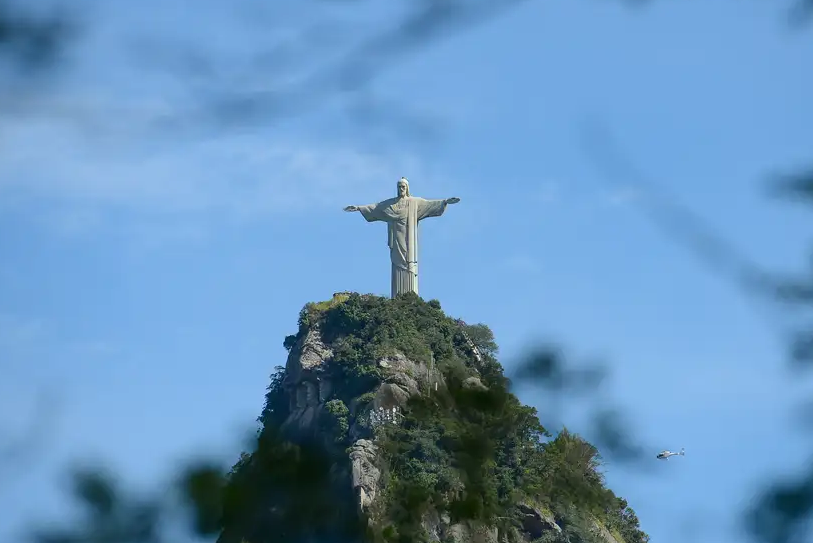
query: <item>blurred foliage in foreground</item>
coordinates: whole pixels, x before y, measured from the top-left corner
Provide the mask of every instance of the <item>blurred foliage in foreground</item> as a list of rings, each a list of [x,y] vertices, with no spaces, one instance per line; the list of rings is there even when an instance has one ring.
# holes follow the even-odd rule
[[[747,527],[757,540],[773,543],[790,543],[808,541],[813,526],[813,453],[807,460],[802,474],[774,483],[746,514]],[[810,268],[799,277],[779,282],[776,288],[776,295],[779,301],[786,305],[786,311],[795,313],[798,308],[807,312],[797,330],[791,332],[789,355],[792,371],[809,371],[813,362],[813,323],[810,319],[810,312],[813,308],[813,254],[811,254]],[[813,208],[813,167],[778,181],[778,195]]]
[[[74,496],[84,516],[77,521],[77,526],[63,532],[35,533],[33,540],[44,543],[69,543],[96,542],[100,543],[155,542],[165,540],[164,527],[173,524],[179,515],[191,515],[193,533],[207,535],[216,532],[216,519],[220,511],[225,469],[214,465],[192,465],[179,475],[169,496],[162,491],[150,496],[130,495],[115,483],[115,479],[90,470],[77,473],[74,478]],[[27,12],[24,3],[0,0],[0,68],[4,70],[0,88],[0,100],[7,98],[7,84],[52,68],[72,36],[73,28],[62,15],[45,17]],[[802,476],[775,483],[745,515],[746,524],[757,540],[769,543],[788,543],[805,540],[813,518],[813,461]],[[558,357],[549,353],[538,353],[529,357],[529,362],[519,375],[551,390],[563,390],[577,381],[579,389],[588,388],[600,372],[574,373],[565,366]],[[606,439],[602,446],[631,458],[636,458],[641,450],[614,416],[611,409],[597,416],[597,425]],[[776,289],[776,296],[782,302],[807,310],[813,309],[813,267],[805,276],[784,283]],[[791,357],[797,368],[808,367],[813,359],[813,323],[806,323],[793,335]],[[813,173],[793,177],[786,182],[784,193],[808,201],[813,200]],[[813,10],[813,0],[799,0],[793,4],[793,22],[806,21]]]
[[[24,5],[7,0],[0,0],[0,106],[4,105],[2,101],[7,100],[14,84],[26,89],[27,83],[39,81],[37,76],[51,73],[58,67],[63,54],[78,30],[65,13],[55,13],[50,15],[34,14],[28,11]]]

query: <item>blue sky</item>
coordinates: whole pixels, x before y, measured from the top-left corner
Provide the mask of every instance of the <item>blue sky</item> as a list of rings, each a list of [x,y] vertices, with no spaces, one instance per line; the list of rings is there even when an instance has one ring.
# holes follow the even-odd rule
[[[792,433],[788,412],[804,389],[783,371],[782,345],[742,294],[657,230],[641,211],[648,195],[628,185],[607,185],[579,140],[585,121],[598,118],[611,129],[629,159],[757,261],[775,269],[801,269],[809,232],[800,210],[765,200],[765,175],[808,163],[813,135],[813,75],[808,66],[813,33],[786,33],[781,6],[735,1],[660,3],[631,11],[610,2],[530,2],[496,20],[420,51],[378,75],[365,93],[404,120],[363,126],[346,115],[351,96],[332,96],[305,115],[277,122],[269,118],[235,129],[147,131],[145,119],[183,109],[197,80],[139,68],[124,56],[123,43],[148,32],[188,43],[206,42],[226,69],[226,88],[263,89],[301,67],[292,63],[249,78],[233,60],[267,50],[267,44],[316,20],[295,10],[269,19],[228,10],[212,0],[198,1],[191,23],[184,1],[97,5],[91,17],[96,27],[56,96],[38,98],[43,115],[6,121],[0,134],[0,365],[0,428],[19,433],[35,417],[40,392],[54,405],[43,423],[49,434],[0,494],[3,510],[14,513],[0,521],[0,531],[9,541],[23,520],[63,514],[63,467],[76,459],[104,459],[137,486],[160,480],[188,453],[236,459],[237,441],[259,413],[270,372],[285,361],[282,339],[294,331],[300,306],[342,290],[388,294],[389,272],[384,230],[340,209],[391,197],[401,174],[410,178],[413,194],[430,198],[459,196],[463,201],[421,227],[421,295],[439,299],[449,314],[493,327],[507,367],[527,346],[543,339],[558,342],[574,360],[600,359],[610,364],[614,378],[596,402],[614,401],[630,412],[635,428],[653,449],[686,447],[688,455],[645,475],[619,465],[608,465],[609,484],[635,507],[644,528],[657,543],[740,541],[733,524],[760,481],[799,464],[810,443]],[[343,32],[310,31],[326,45],[298,52],[310,70],[357,37],[384,31],[392,10],[380,1]],[[573,407],[562,415],[570,427],[587,430],[582,408]],[[542,406],[542,395],[523,389],[523,401]]]

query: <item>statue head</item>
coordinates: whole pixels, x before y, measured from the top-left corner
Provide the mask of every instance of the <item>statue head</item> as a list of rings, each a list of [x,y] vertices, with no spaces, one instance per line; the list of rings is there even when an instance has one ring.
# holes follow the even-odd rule
[[[405,177],[401,177],[397,184],[397,193],[398,197],[405,197],[410,196],[409,186],[409,182]]]

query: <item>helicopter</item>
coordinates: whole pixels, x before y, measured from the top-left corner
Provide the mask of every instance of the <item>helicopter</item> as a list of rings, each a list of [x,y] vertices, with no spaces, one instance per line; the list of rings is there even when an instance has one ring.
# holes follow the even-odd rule
[[[672,452],[668,450],[665,450],[656,455],[656,458],[660,460],[667,460],[671,456],[685,456],[685,449],[681,448],[680,452]]]

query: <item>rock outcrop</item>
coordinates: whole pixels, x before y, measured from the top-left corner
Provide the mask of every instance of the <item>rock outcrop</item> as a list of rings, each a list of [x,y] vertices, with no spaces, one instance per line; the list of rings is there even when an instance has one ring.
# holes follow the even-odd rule
[[[357,501],[357,511],[362,514],[366,512],[375,501],[378,490],[381,473],[377,466],[377,448],[370,440],[358,439],[349,450],[349,456],[352,472],[351,484]]]
[[[333,381],[329,370],[333,355],[333,348],[325,343],[318,325],[314,325],[303,334],[289,353],[283,385],[290,402],[290,413],[283,424],[283,430],[301,437],[310,437],[319,433],[318,421],[324,413],[326,403],[337,386]],[[357,399],[349,406],[353,420],[350,430],[351,437],[358,439],[363,435],[369,435],[364,430],[370,412],[379,409],[403,408],[411,397],[423,391],[430,392],[445,386],[442,374],[434,368],[410,359],[401,353],[395,352],[375,361],[375,365],[379,370],[380,380],[362,402]],[[484,387],[476,377],[472,377],[471,387]]]

